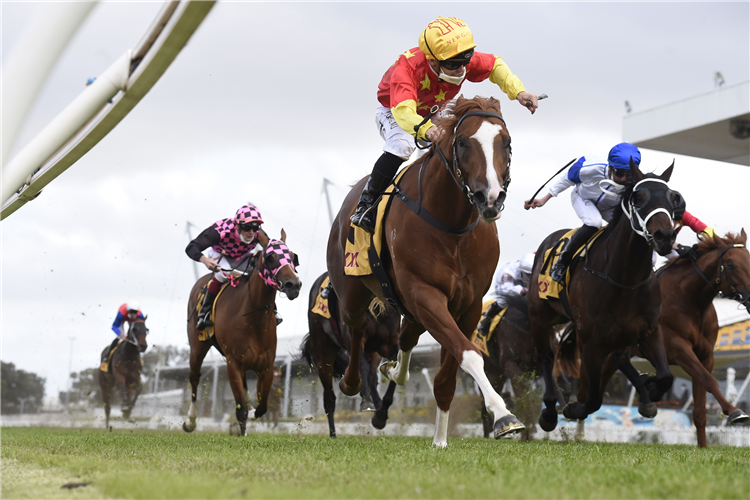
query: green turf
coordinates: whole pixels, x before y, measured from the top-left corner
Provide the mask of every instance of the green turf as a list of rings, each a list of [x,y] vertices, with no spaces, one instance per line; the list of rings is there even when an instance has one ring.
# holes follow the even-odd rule
[[[706,450],[680,445],[570,443],[543,441],[523,443],[512,440],[450,439],[448,449],[432,449],[431,439],[398,437],[338,437],[256,434],[241,438],[221,434],[144,431],[112,432],[84,429],[2,428],[1,498],[469,498],[748,498],[750,491],[750,454],[747,449],[716,446]],[[92,482],[88,487],[60,491],[60,485],[71,482]]]

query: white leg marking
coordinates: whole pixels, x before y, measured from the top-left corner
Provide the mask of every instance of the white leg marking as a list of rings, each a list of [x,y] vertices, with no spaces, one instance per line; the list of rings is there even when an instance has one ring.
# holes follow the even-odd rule
[[[489,123],[485,121],[471,138],[478,141],[484,153],[486,161],[486,174],[488,185],[488,206],[492,207],[502,191],[502,185],[494,168],[494,143],[495,137],[503,130],[502,125]]]
[[[581,441],[585,439],[584,421],[580,419],[577,423],[576,430],[574,436],[575,440]]]
[[[433,446],[441,448],[447,447],[447,436],[449,417],[449,411],[442,411],[438,406],[437,410],[435,434],[433,442]]]
[[[483,370],[483,360],[480,354],[470,350],[463,351],[463,359],[460,366],[464,371],[474,378],[481,391],[484,396],[485,405],[489,411],[493,413],[495,423],[499,419],[510,414],[501,396],[496,393]]]
[[[251,419],[255,419],[255,411],[257,411],[253,408],[248,411],[248,420]]]
[[[393,361],[386,365],[386,368],[384,374],[388,379],[395,382],[399,385],[405,385],[409,379],[409,369],[411,350],[407,351],[399,351],[396,363],[394,367]]]
[[[194,422],[197,416],[197,409],[195,403],[191,401],[191,402],[188,413],[188,418],[193,422]]]

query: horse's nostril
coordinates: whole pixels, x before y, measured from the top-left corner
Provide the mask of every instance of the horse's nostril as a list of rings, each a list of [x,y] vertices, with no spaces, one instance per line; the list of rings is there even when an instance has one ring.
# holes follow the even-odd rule
[[[473,197],[476,204],[479,205],[483,205],[485,204],[487,200],[485,195],[483,191],[477,191],[473,193]]]

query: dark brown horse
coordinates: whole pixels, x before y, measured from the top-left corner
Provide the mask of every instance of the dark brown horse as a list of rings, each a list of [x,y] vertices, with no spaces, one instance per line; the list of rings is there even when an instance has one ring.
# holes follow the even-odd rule
[[[105,408],[106,422],[106,427],[109,427],[110,414],[111,408],[110,402],[115,386],[119,390],[122,402],[122,413],[124,418],[132,421],[131,412],[142,389],[141,376],[141,362],[140,353],[145,352],[148,346],[146,337],[149,331],[145,324],[146,318],[134,320],[129,327],[126,341],[122,342],[115,351],[109,363],[109,368],[108,372],[99,371],[99,381]],[[102,353],[102,358],[110,348],[109,346]]]
[[[494,390],[499,393],[509,379],[515,396],[508,404],[526,427],[523,433],[523,438],[528,439],[534,431],[534,422],[538,408],[533,412],[530,403],[531,380],[541,373],[541,366],[538,361],[530,329],[530,322],[526,297],[514,293],[510,293],[504,296],[507,310],[493,331],[487,345],[489,356],[484,356],[484,370]],[[493,429],[493,420],[483,404],[482,414],[484,437],[489,437]],[[516,403],[522,401],[521,406]]]
[[[481,315],[482,299],[489,288],[499,256],[499,245],[494,221],[500,216],[510,178],[510,137],[497,100],[478,97],[470,100],[460,97],[439,124],[445,134],[400,178],[398,191],[384,224],[382,265],[390,281],[389,289],[404,311],[412,317],[414,321],[403,321],[400,329],[398,362],[384,370],[387,377],[401,385],[407,382],[410,356],[421,334],[427,331],[441,344],[441,368],[434,381],[434,393],[438,407],[436,431],[433,445],[447,447],[448,414],[455,391],[457,370],[459,366],[473,377],[482,391],[487,406],[495,416],[494,426],[496,437],[522,430],[523,426],[507,409],[503,400],[494,390],[484,373],[482,356],[469,339]],[[329,274],[340,303],[342,319],[351,330],[352,345],[360,345],[364,334],[364,323],[372,297],[387,300],[375,276],[356,278],[344,276],[346,241],[350,227],[349,220],[367,179],[362,179],[353,188],[345,200],[332,227],[328,243],[327,262]],[[352,356],[341,385],[345,394],[354,395],[360,390],[359,356]]]
[[[652,418],[656,413],[655,402],[671,387],[673,377],[669,371],[659,320],[661,301],[659,283],[653,274],[651,263],[652,249],[663,255],[670,253],[675,237],[671,219],[681,203],[681,196],[667,187],[673,169],[672,165],[660,176],[642,173],[631,159],[630,166],[634,181],[622,193],[622,200],[604,234],[597,239],[588,253],[586,262],[572,266],[566,304],[560,300],[543,300],[539,298],[538,277],[544,262],[545,251],[555,245],[566,230],[553,233],[542,243],[537,252],[528,297],[532,331],[540,357],[545,384],[544,408],[539,418],[540,426],[546,431],[552,431],[557,425],[557,387],[553,376],[554,354],[550,342],[554,326],[573,320],[581,355],[582,369],[577,402],[567,405],[564,410],[565,418],[583,420],[601,406],[603,392],[609,377],[602,376],[604,362],[610,356],[639,392],[639,411]],[[636,344],[653,362],[657,372],[654,386],[647,389],[629,361],[630,348]]]
[[[295,269],[297,257],[285,246],[286,234],[282,229],[281,240],[270,240],[264,232],[259,232],[259,240],[263,249],[255,258],[255,266],[248,277],[242,277],[236,287],[230,285],[216,298],[214,323],[215,332],[214,341],[199,341],[197,327],[197,316],[194,311],[200,292],[212,275],[206,275],[198,280],[191,291],[188,306],[188,337],[190,345],[190,380],[192,391],[188,420],[183,423],[183,428],[187,433],[195,430],[197,413],[196,402],[202,362],[211,347],[215,345],[226,358],[228,379],[236,402],[236,415],[241,435],[246,435],[246,424],[248,417],[259,418],[266,412],[274,375],[273,369],[277,342],[274,308],[277,291],[284,292],[291,301],[298,296],[301,284]],[[246,373],[249,369],[257,373],[257,408],[249,412],[246,397]]]
[[[316,280],[311,289],[309,300],[308,315],[309,333],[304,337],[301,347],[301,353],[310,365],[316,367],[323,387],[324,409],[328,418],[330,438],[336,437],[334,417],[336,399],[333,389],[333,377],[342,378],[352,352],[350,330],[342,321],[338,304],[338,298],[332,289],[328,295],[328,308],[331,318],[326,318],[312,311],[315,305],[320,287],[329,273],[325,273]],[[361,356],[360,367],[363,384],[360,394],[362,398],[360,411],[369,411],[381,408],[381,399],[377,391],[378,377],[377,368],[382,357],[393,359],[398,351],[398,332],[400,316],[396,310],[387,307],[376,299],[373,299],[369,313],[364,320],[364,339],[362,347],[354,351]],[[390,382],[393,387],[390,391],[391,399],[396,383]]]
[[[719,327],[713,299],[718,295],[736,300],[750,309],[750,254],[746,248],[747,236],[743,228],[739,235],[730,233],[723,237],[705,238],[683,257],[669,263],[659,272],[659,277],[662,299],[662,314],[660,320],[669,363],[678,365],[689,374],[692,380],[694,404],[693,421],[696,428],[698,445],[704,449],[707,445],[705,432],[706,422],[706,390],[714,396],[731,424],[747,421],[750,417],[732,404],[722,395],[717,382],[711,373],[714,362],[714,351]]]

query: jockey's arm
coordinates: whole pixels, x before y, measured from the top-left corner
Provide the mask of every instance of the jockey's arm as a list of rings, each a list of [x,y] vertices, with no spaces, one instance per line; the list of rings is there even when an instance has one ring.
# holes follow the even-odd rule
[[[495,58],[494,67],[489,78],[491,82],[496,84],[511,100],[517,100],[522,105],[528,107],[532,115],[538,107],[538,103],[537,96],[526,91],[524,85],[518,77],[514,74],[500,56]]]
[[[189,243],[185,250],[186,253],[192,260],[203,263],[212,272],[217,265],[216,261],[205,256],[202,252],[206,249],[220,243],[221,237],[217,230],[212,226],[202,232],[193,240]]]
[[[685,211],[682,218],[681,223],[687,226],[697,234],[703,233],[709,237],[713,237],[715,233],[714,229],[708,226],[690,213]]]
[[[411,135],[421,140],[430,140],[427,136],[428,130],[436,126],[429,119],[425,124],[420,127],[418,135],[414,132],[414,127],[423,121],[423,117],[418,114],[416,100],[408,99],[397,104],[390,109],[396,121],[400,127]]]
[[[113,332],[118,336],[122,334],[121,326],[122,326],[124,319],[125,318],[123,314],[118,311],[117,315],[113,323],[112,328]]]

